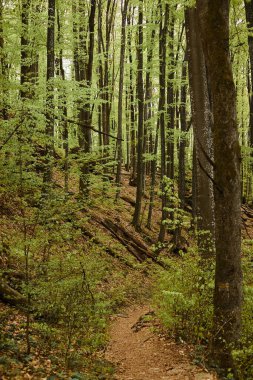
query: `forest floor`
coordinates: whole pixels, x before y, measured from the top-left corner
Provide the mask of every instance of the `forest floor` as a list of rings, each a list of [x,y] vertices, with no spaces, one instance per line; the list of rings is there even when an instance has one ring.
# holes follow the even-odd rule
[[[191,363],[190,354],[190,347],[183,344],[178,344],[173,341],[166,339],[159,331],[159,323],[154,318],[154,312],[149,305],[133,305],[125,309],[122,313],[115,316],[110,329],[110,341],[104,357],[116,366],[115,380],[213,380],[217,379],[216,375],[208,372],[204,367],[203,369]]]
[[[73,186],[69,202],[62,211],[52,229],[50,258],[61,261],[63,256],[66,261],[63,273],[55,271],[53,263],[50,282],[38,289],[40,295],[50,287],[51,291],[55,288],[64,295],[59,300],[52,298],[47,299],[51,293],[46,291],[46,299],[34,298],[34,302],[40,309],[42,301],[55,306],[55,302],[64,302],[66,289],[72,294],[69,283],[75,277],[83,280],[83,267],[78,267],[80,258],[86,270],[88,282],[95,296],[99,293],[98,308],[89,318],[95,323],[90,328],[93,334],[88,343],[84,342],[84,347],[77,352],[75,343],[87,337],[78,328],[69,351],[79,355],[73,362],[73,369],[65,369],[64,354],[66,347],[66,326],[56,322],[49,322],[42,316],[31,315],[31,337],[32,351],[30,355],[26,355],[25,338],[26,316],[23,310],[0,301],[0,380],[14,379],[19,380],[57,380],[61,379],[94,380],[213,380],[218,378],[204,368],[194,364],[194,348],[184,343],[177,343],[169,336],[169,332],[165,335],[156,314],[150,307],[154,276],[158,271],[166,269],[166,259],[171,256],[180,259],[172,249],[171,237],[169,234],[164,249],[157,252],[156,245],[160,222],[160,198],[156,193],[152,221],[152,230],[146,227],[149,199],[147,190],[143,201],[142,232],[136,232],[131,223],[134,209],[136,188],[129,185],[129,173],[123,172],[121,198],[116,205],[114,201],[115,192],[110,192],[101,180],[101,188],[92,190],[92,202],[86,204],[79,200],[77,189]],[[21,255],[17,256],[17,249],[22,239],[22,224],[20,224],[20,204],[7,193],[8,197],[0,196],[0,255],[2,270],[7,282],[18,292],[22,291],[23,278],[12,278],[14,273],[24,273],[25,263]],[[38,286],[37,281],[44,250],[48,243],[47,237],[51,229],[42,225],[38,228],[38,234],[35,247],[32,253],[33,263],[31,274],[34,286]],[[243,239],[253,240],[253,209],[243,205],[242,212]],[[185,229],[182,233],[189,246],[191,246],[191,237]],[[34,212],[30,205],[27,211],[28,219]],[[97,339],[99,343],[89,351],[90,344]],[[71,253],[71,260],[67,260],[66,252]],[[73,307],[76,307],[75,298],[71,296]],[[55,182],[61,185],[60,175]],[[105,325],[97,329],[102,320]],[[66,239],[61,240],[61,232]],[[60,201],[59,207],[65,206]],[[68,225],[70,230],[63,230]],[[68,216],[66,220],[65,211]]]

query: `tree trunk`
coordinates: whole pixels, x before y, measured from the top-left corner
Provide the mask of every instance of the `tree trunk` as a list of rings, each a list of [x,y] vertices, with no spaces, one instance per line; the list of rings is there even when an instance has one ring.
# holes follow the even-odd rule
[[[168,68],[167,94],[168,119],[167,126],[168,133],[167,152],[167,175],[170,179],[174,180],[174,172],[175,168],[174,161],[174,139],[175,117],[174,92],[174,81],[176,68],[175,67],[174,52],[173,48],[174,42],[174,17],[173,13],[171,17],[172,19],[169,28],[169,62],[170,68]]]
[[[8,93],[9,91],[7,85],[8,78],[7,75],[7,66],[4,47],[4,37],[3,32],[4,34],[3,25],[3,17],[4,5],[3,0],[1,0],[0,3],[0,72],[1,90],[0,111],[1,118],[4,120],[8,120]]]
[[[181,131],[179,147],[179,171],[178,190],[180,202],[181,203],[180,207],[183,208],[185,207],[185,174],[186,176],[185,169],[185,159],[186,137],[187,128],[186,115],[186,107],[187,87],[186,80],[187,68],[185,60],[182,64],[181,88],[181,92],[180,113],[180,117]]]
[[[251,149],[250,154],[251,159],[249,164],[250,168],[248,175],[247,181],[248,185],[248,191],[246,193],[247,198],[251,198],[252,194],[252,172],[253,166],[252,162],[253,154],[253,38],[252,34],[253,22],[253,0],[244,0],[245,7],[246,19],[248,30],[248,42],[249,60],[249,64],[250,78],[248,86],[249,98],[249,109],[250,113],[249,118],[249,145]]]
[[[159,47],[159,57],[160,61],[159,74],[159,89],[160,93],[159,98],[159,120],[160,126],[161,148],[161,179],[162,201],[162,215],[159,234],[158,239],[160,243],[164,242],[166,230],[166,226],[164,222],[167,218],[168,214],[166,210],[167,202],[167,196],[165,190],[165,182],[164,182],[166,174],[166,145],[165,122],[165,117],[166,83],[166,48],[168,27],[169,9],[168,3],[165,7],[165,11],[164,20],[163,19],[163,13],[162,4],[160,0],[159,4],[160,10],[160,24]]]
[[[133,77],[133,67],[132,47],[131,42],[132,38],[132,34],[130,26],[131,24],[131,19],[130,14],[127,18],[128,34],[128,39],[127,37],[128,45],[128,54],[130,67],[129,68],[129,82],[130,80],[129,89],[129,97],[130,119],[130,130],[131,142],[130,165],[132,170],[130,180],[130,184],[135,184],[136,182],[136,170],[137,172],[136,163],[136,139],[135,116],[135,108],[134,104],[135,100],[134,94]]]
[[[136,202],[135,209],[133,219],[133,224],[136,230],[140,230],[140,221],[142,201],[143,187],[143,148],[144,126],[144,100],[143,77],[143,0],[140,0],[139,3],[138,28],[138,35],[137,58],[138,63],[137,74],[137,89],[138,111],[138,133],[137,156],[137,179]]]
[[[47,139],[46,148],[46,166],[44,176],[44,180],[45,184],[50,183],[52,179],[52,174],[54,150],[54,87],[55,61],[55,0],[48,0],[48,17],[47,40],[47,79],[46,92],[47,90],[46,99],[46,135]]]
[[[122,14],[121,38],[120,59],[120,65],[119,86],[118,109],[118,133],[117,138],[118,136],[117,147],[117,159],[118,163],[117,164],[116,183],[117,185],[116,200],[118,200],[120,195],[121,170],[122,166],[122,129],[123,95],[124,73],[125,50],[126,36],[126,20],[128,4],[128,0],[125,0],[121,10]]]
[[[197,0],[197,6],[204,52],[210,86],[213,114],[214,158],[215,217],[216,223],[215,238],[216,254],[215,288],[214,297],[214,353],[221,367],[227,372],[229,368],[233,368],[233,360],[231,350],[238,341],[240,336],[241,324],[242,286],[241,255],[241,232],[240,228],[241,222],[240,209],[241,201],[240,164],[241,159],[236,116],[236,95],[229,53],[229,0]]]
[[[249,132],[249,140],[250,146],[253,150],[253,38],[252,34],[253,22],[253,0],[244,0],[246,17],[247,25],[249,30],[248,37],[248,48],[249,52],[250,68],[250,86],[249,90],[250,90],[249,96],[250,102],[250,111]]]
[[[211,115],[208,84],[207,80],[205,62],[202,45],[200,37],[198,20],[195,8],[186,9],[186,29],[187,41],[189,73],[190,92],[193,123],[194,139],[196,149],[197,169],[197,196],[196,200],[197,222],[197,230],[205,233],[205,237],[201,234],[198,244],[203,257],[210,257],[213,253],[214,219],[214,206],[213,185],[212,181],[213,173],[212,151],[213,147],[211,128]]]
[[[89,41],[88,50],[88,61],[87,66],[85,60],[85,52],[82,52],[84,58],[82,61],[82,65],[83,66],[79,65],[80,73],[80,80],[84,81],[85,79],[87,88],[90,89],[92,84],[93,61],[94,53],[94,36],[95,22],[96,4],[96,0],[90,0],[90,10],[88,28]],[[83,121],[84,123],[82,127],[80,127],[79,140],[80,147],[83,154],[90,153],[92,149],[92,138],[91,131],[90,127],[92,123],[92,110],[90,102],[84,105],[80,110],[79,116],[79,120]],[[81,172],[79,184],[80,188],[80,192],[87,197],[89,193],[89,180],[90,164],[86,163],[81,165],[80,170]],[[83,44],[83,48],[86,49],[84,40],[84,36],[82,36]]]
[[[64,184],[65,192],[68,193],[69,187],[69,141],[68,126],[67,97],[64,90],[60,89],[60,93],[59,97],[60,103],[59,107],[62,113],[61,117],[62,125],[62,129],[63,147],[65,155],[64,160]],[[63,65],[63,51],[60,47],[59,56],[59,74],[64,84],[65,78],[65,71]],[[61,46],[61,24],[60,19],[59,10],[58,8],[57,19],[58,34],[57,37],[59,46]]]

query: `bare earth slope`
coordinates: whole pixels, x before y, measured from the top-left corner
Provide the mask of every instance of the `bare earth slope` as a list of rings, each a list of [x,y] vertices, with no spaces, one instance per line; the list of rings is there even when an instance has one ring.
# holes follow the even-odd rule
[[[150,324],[139,321],[143,320],[143,316],[150,311],[149,306],[132,306],[116,317],[112,323],[110,331],[110,342],[106,354],[106,359],[115,364],[117,368],[115,379],[120,380],[212,380],[216,379],[215,375],[206,372],[200,368],[191,364],[189,358],[185,349],[173,342],[170,342],[162,339],[151,330]]]

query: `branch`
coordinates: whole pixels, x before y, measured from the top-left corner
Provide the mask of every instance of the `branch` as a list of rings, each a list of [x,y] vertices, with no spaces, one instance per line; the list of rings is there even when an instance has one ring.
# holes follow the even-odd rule
[[[197,141],[200,148],[205,157],[209,163],[213,168],[215,168],[215,164],[214,162],[205,150],[202,145],[198,137],[197,136]]]
[[[8,142],[12,137],[18,130],[21,126],[22,123],[21,123],[17,125],[14,129],[9,135],[6,139],[0,146],[0,152],[3,148],[5,144],[6,145]]]
[[[220,187],[214,180],[211,176],[206,170],[201,163],[199,159],[199,157],[197,160],[199,165],[202,170],[207,176],[211,181],[215,187],[220,193],[221,194],[223,194],[223,190]]]
[[[108,136],[117,140],[124,141],[124,140],[115,136],[102,131],[97,130],[95,127],[87,125],[85,122],[82,122],[74,120],[68,118],[64,120],[68,121],[67,122],[81,126],[91,130],[100,134]]]

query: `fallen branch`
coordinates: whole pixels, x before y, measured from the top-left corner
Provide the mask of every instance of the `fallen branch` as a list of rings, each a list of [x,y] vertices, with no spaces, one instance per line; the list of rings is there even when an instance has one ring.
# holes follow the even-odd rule
[[[5,302],[15,306],[18,305],[24,306],[27,304],[27,300],[25,296],[24,296],[16,290],[11,287],[3,278],[1,278],[0,283],[0,299]]]
[[[102,242],[89,231],[82,226],[81,229],[83,236],[85,236],[92,240],[93,243],[103,248],[105,252],[109,254],[112,257],[117,259],[127,266],[131,268],[133,268],[133,266],[125,260],[124,259],[123,257],[118,254],[113,250],[109,247],[105,246]]]
[[[68,119],[64,119],[69,123],[75,124],[77,125],[91,130],[95,132],[103,135],[108,136],[112,138],[120,141],[124,141],[124,139],[118,137],[107,133],[99,130],[97,129],[93,126],[87,125],[86,123],[82,122],[67,118]]]
[[[130,253],[134,255],[139,262],[143,262],[148,259],[150,259],[157,264],[164,268],[166,268],[165,264],[157,259],[150,250],[148,246],[130,231],[126,229],[123,225],[119,223],[115,223],[115,222],[109,219],[103,219],[95,215],[91,215],[96,221],[104,226],[121,244],[125,246]]]

